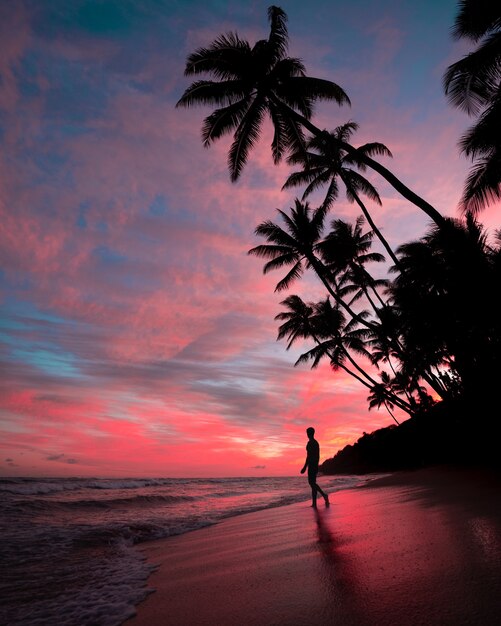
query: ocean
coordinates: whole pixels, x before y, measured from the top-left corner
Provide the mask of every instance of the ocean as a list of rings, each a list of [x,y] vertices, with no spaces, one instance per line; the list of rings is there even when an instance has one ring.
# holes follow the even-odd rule
[[[305,476],[260,478],[168,479],[0,478],[0,561],[3,567],[0,582],[0,623],[4,626],[118,626],[135,613],[135,606],[152,591],[145,584],[153,569],[136,547],[143,542],[189,532],[244,513],[309,500],[310,494]],[[358,476],[320,477],[319,483],[330,493],[364,483],[369,477]]]

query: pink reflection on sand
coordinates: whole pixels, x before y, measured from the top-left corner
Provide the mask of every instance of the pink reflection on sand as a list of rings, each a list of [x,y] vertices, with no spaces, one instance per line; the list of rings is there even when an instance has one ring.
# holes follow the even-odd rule
[[[463,497],[473,504],[466,509],[457,497],[461,477],[437,473],[437,485],[426,484],[426,477],[421,485],[398,486],[356,489],[336,494],[331,500],[332,508],[313,512],[312,520],[316,533],[315,548],[319,557],[318,577],[323,589],[331,592],[330,611],[340,619],[339,623],[374,624],[451,624],[468,623],[468,617],[484,610],[483,596],[491,600],[495,588],[494,571],[499,570],[501,548],[498,505],[493,507],[492,514],[480,514],[475,483],[462,484]],[[483,505],[495,494],[484,492]],[[350,614],[343,617],[347,602],[351,605]]]

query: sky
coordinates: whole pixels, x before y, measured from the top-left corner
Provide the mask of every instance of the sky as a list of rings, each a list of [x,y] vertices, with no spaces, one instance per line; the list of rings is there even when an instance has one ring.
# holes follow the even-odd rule
[[[268,36],[267,2],[210,0],[13,0],[0,3],[0,475],[9,476],[232,476],[296,475],[304,461],[305,427],[315,426],[323,460],[363,434],[393,423],[387,412],[367,409],[366,390],[342,371],[334,373],[326,362],[316,370],[292,366],[306,344],[287,351],[284,342],[276,342],[277,324],[274,318],[286,293],[273,293],[279,274],[262,275],[262,262],[246,253],[261,242],[253,233],[258,223],[291,206],[297,193],[279,191],[289,171],[286,165],[272,166],[269,123],[238,184],[231,184],[226,166],[226,139],[205,150],[199,132],[208,108],[176,109],[175,104],[190,82],[183,74],[186,56],[224,32],[235,31],[253,43]],[[457,141],[471,121],[448,105],[441,86],[444,69],[468,51],[465,43],[453,41],[450,34],[458,3],[451,0],[313,0],[307,3],[288,0],[281,5],[289,17],[290,55],[302,58],[310,75],[335,81],[347,91],[353,106],[319,105],[313,121],[321,128],[332,128],[351,119],[361,124],[354,142],[383,141],[394,154],[384,164],[445,215],[458,215],[457,206],[468,164],[458,153]],[[374,214],[387,239],[395,246],[424,234],[428,219],[380,180],[373,178],[384,201]],[[309,301],[325,297],[312,275],[291,290]],[[330,216],[354,220],[358,213],[342,196]],[[497,226],[495,206],[481,215],[485,225],[493,230]]]

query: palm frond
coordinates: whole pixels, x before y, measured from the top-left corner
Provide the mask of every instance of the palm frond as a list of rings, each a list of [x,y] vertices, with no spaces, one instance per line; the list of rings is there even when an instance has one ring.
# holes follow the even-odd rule
[[[324,199],[321,205],[325,215],[331,206],[335,201],[338,198],[339,190],[336,177],[332,176],[331,180]]]
[[[459,144],[462,151],[468,156],[474,158],[480,156],[488,156],[496,151],[501,144],[501,86],[498,94],[480,116],[476,124],[471,127],[461,139]]]
[[[476,215],[479,212],[486,206],[501,199],[501,183],[500,178],[501,158],[497,154],[497,158],[483,159],[479,159],[473,166],[467,178],[464,191],[460,203],[460,207],[463,212],[469,211]]]
[[[240,124],[248,109],[249,105],[247,100],[243,99],[233,104],[223,108],[215,110],[212,114],[205,118],[202,128],[202,139],[204,147],[208,147],[215,140],[228,133],[233,131]]]
[[[352,120],[336,127],[330,134],[333,137],[337,139],[345,142],[349,141],[353,133],[357,131],[359,127],[358,123]]]
[[[301,125],[295,120],[286,114],[281,112],[282,117],[285,130],[287,149],[291,152],[303,152],[306,156],[306,151],[304,133]]]
[[[303,266],[301,261],[298,261],[291,269],[283,279],[277,283],[275,288],[275,292],[283,291],[283,290],[288,288],[293,282],[301,277],[303,273]]]
[[[282,9],[276,6],[270,6],[268,10],[268,16],[270,24],[270,34],[268,40],[271,52],[271,57],[272,63],[275,63],[286,56],[288,47],[287,15]]]
[[[371,157],[376,156],[386,156],[392,158],[393,154],[385,144],[378,142],[369,142],[358,147],[357,150],[362,153],[366,155]]]
[[[226,105],[234,103],[236,99],[242,99],[246,94],[246,87],[242,81],[238,80],[219,82],[203,80],[199,80],[194,82],[189,88],[187,88],[175,106],[178,107],[188,107],[199,104],[202,105],[212,104],[219,105],[224,104]]]
[[[296,245],[296,240],[279,226],[270,220],[266,220],[257,226],[254,233],[259,236],[265,237],[268,241],[281,246],[286,246],[293,249]]]
[[[251,49],[248,42],[239,38],[238,34],[230,32],[226,34],[221,35],[212,42],[209,47],[201,47],[187,57],[187,61],[185,71],[186,76],[204,73],[211,74],[217,78],[224,80],[228,80],[241,78],[242,61],[250,56]]]
[[[282,245],[263,244],[253,248],[248,251],[248,254],[251,255],[257,256],[261,258],[270,258],[274,259],[281,255],[289,253],[291,250],[290,246]]]
[[[256,98],[247,111],[245,115],[241,120],[234,136],[234,140],[230,148],[228,155],[228,165],[232,182],[234,182],[238,179],[247,160],[249,151],[253,148],[259,137],[261,125],[266,108],[264,100],[260,98]]]
[[[304,211],[298,211],[298,201],[296,198],[296,207],[291,209],[291,214],[290,216],[284,211],[278,208],[277,211],[281,216],[284,222],[288,232],[290,233],[292,239],[296,242],[298,235],[301,236],[300,229],[300,222],[305,222],[305,215],[309,220],[309,208],[306,203]]]
[[[307,186],[304,191],[302,198],[303,200],[309,196],[317,190],[323,187],[331,178],[331,174],[328,170],[324,170],[319,173]]]
[[[266,263],[263,268],[263,274],[268,274],[268,273],[277,269],[280,269],[285,266],[291,265],[291,263],[298,264],[296,263],[301,263],[301,259],[300,259],[298,254],[294,252],[288,252],[274,258]]]
[[[470,115],[476,115],[495,92],[500,78],[499,60],[501,56],[501,36],[496,33],[488,37],[475,51],[470,53],[449,67],[443,77],[444,90],[451,104],[463,110]]]
[[[286,126],[282,116],[275,106],[269,106],[269,112],[274,128],[274,134],[271,146],[273,162],[277,164],[280,162],[288,146],[288,139]]]
[[[343,170],[343,182],[345,182],[347,198],[353,203],[356,199],[356,194],[361,193],[377,204],[381,206],[382,202],[378,192],[374,186],[364,177],[354,170]]]
[[[314,369],[318,366],[322,358],[326,356],[331,357],[331,353],[336,349],[336,341],[327,341],[319,344],[314,347],[305,353],[301,354],[295,363],[294,366],[311,361],[312,361],[311,368]],[[341,358],[339,358],[337,362],[341,362]]]
[[[282,187],[282,190],[304,185],[309,183],[319,174],[320,170],[319,168],[309,168],[309,169],[296,172],[290,174]]]
[[[479,7],[479,2],[475,0],[461,0],[459,3],[460,9],[455,21],[452,31],[453,36],[457,39],[464,37],[468,37],[475,42],[492,30],[497,30],[501,29],[501,12],[499,4],[495,2],[483,1]]]
[[[337,102],[340,106],[344,104],[350,105],[351,103],[349,98],[345,91],[338,85],[332,81],[306,76],[292,76],[287,81],[286,86],[289,98],[292,98],[292,94],[296,94],[296,98],[308,98],[313,102],[319,100],[328,100]]]

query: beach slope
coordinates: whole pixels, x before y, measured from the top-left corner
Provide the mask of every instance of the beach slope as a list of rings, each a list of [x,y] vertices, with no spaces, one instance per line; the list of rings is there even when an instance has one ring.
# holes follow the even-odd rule
[[[157,626],[170,624],[178,626],[231,625],[261,626],[354,625],[488,625],[501,623],[501,504],[499,496],[501,483],[496,475],[445,469],[434,469],[419,472],[401,473],[375,481],[366,486],[332,494],[330,508],[311,509],[308,502],[243,515],[192,533],[152,543],[144,549],[147,558],[159,566],[148,582],[156,591],[139,606],[137,616],[126,622],[127,626]]]

